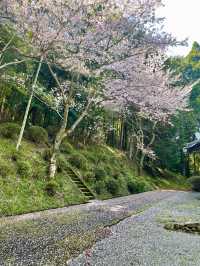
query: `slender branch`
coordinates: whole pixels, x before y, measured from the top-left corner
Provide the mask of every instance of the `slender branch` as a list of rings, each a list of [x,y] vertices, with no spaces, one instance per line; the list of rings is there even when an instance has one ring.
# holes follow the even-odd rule
[[[20,64],[24,62],[28,61],[28,59],[24,59],[24,60],[15,61],[7,63],[4,64],[0,66],[0,70],[9,66]]]
[[[85,109],[81,115],[80,116],[71,127],[67,132],[67,136],[68,135],[72,134],[77,127],[85,117],[88,113],[88,111],[94,99],[92,97],[88,102],[88,103]]]
[[[49,108],[51,109],[58,114],[58,115],[63,121],[63,116],[61,115],[59,111],[58,111],[46,102],[39,97],[38,95],[34,94],[34,97]]]
[[[13,35],[6,45],[5,45],[0,54],[0,60],[2,57],[3,53],[7,50],[14,39],[15,37],[15,35]]]
[[[150,143],[148,144],[148,148],[150,148],[153,144],[155,140],[156,136],[155,131],[157,124],[157,122],[155,121],[152,128],[152,137]]]
[[[48,67],[52,76],[56,82],[58,86],[61,91],[62,95],[64,101],[66,101],[66,98],[65,93],[62,87],[60,82],[57,77],[57,75],[53,72],[52,68],[49,63],[48,61],[47,63]]]

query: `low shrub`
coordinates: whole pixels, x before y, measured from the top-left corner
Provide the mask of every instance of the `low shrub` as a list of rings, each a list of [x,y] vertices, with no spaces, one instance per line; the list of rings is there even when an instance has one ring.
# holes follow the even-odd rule
[[[88,171],[84,173],[83,177],[85,181],[89,181],[95,178],[95,175],[93,171]]]
[[[128,181],[127,185],[128,191],[132,194],[141,192],[138,190],[142,189],[140,188],[138,183],[132,180],[130,180],[131,181]]]
[[[18,124],[14,123],[4,123],[0,125],[0,136],[7,138],[14,139],[16,139],[18,136],[20,132],[20,126]]]
[[[48,135],[47,131],[43,128],[38,126],[33,126],[28,129],[28,132],[27,136],[29,140],[35,142],[33,143],[42,144],[47,144],[48,142]]]
[[[88,169],[88,163],[87,159],[82,155],[77,153],[72,155],[71,155],[68,160],[70,164],[74,166],[79,169],[86,170]]]
[[[35,169],[33,169],[32,174],[32,178],[37,179],[45,179],[47,176],[48,170],[47,172],[47,167],[40,165],[41,166],[37,165],[39,166]]]
[[[105,178],[107,174],[105,170],[102,168],[99,168],[95,169],[94,173],[95,171],[95,178],[98,180],[104,179]]]
[[[57,128],[54,126],[48,126],[46,129],[46,130],[48,133],[49,138],[53,140],[55,138],[57,131],[58,133],[58,128]]]
[[[16,149],[11,152],[11,157],[10,157],[13,162],[15,162],[22,159],[23,157],[21,150],[20,151],[16,151]]]
[[[141,193],[143,192],[152,190],[152,188],[144,182],[142,181],[138,182],[140,181],[136,181],[130,180],[132,181],[128,181],[127,185],[128,191],[132,194]]]
[[[108,181],[107,179],[106,186],[107,191],[113,195],[117,195],[119,191],[119,182],[118,184],[117,180],[113,179],[109,179]]]
[[[72,145],[66,140],[64,140],[61,145],[60,147],[60,151],[63,153],[67,153],[68,154],[72,153],[73,149]]]
[[[58,189],[58,183],[57,185],[56,181],[52,180],[50,181],[46,184],[45,191],[47,192],[48,196],[52,197],[55,196],[56,193]]]
[[[60,173],[67,169],[67,163],[65,157],[61,154],[57,156],[57,169],[58,173]]]
[[[106,162],[111,159],[109,155],[108,155],[103,152],[101,153],[99,153],[98,156],[98,160],[102,162]]]
[[[120,175],[119,176],[119,171],[115,170],[114,170],[112,174],[112,176],[114,179],[118,179]]]
[[[192,190],[199,192],[200,192],[200,176],[194,176],[190,178],[189,178],[188,182],[189,180],[189,182],[192,186]]]
[[[0,175],[2,178],[6,178],[14,175],[14,171],[12,167],[8,161],[1,159],[0,160]]]
[[[45,161],[49,161],[51,157],[52,153],[52,149],[50,148],[46,149],[43,151],[43,152],[42,156]]]
[[[32,176],[32,168],[29,162],[28,161],[18,160],[17,163],[17,171],[21,178],[22,177],[27,178]]]
[[[94,188],[95,192],[99,195],[104,193],[105,189],[105,182],[103,181],[97,181],[94,186]]]

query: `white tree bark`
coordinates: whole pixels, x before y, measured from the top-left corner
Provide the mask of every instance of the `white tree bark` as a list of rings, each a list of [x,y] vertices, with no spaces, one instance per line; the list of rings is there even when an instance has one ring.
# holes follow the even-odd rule
[[[43,56],[41,56],[36,73],[32,86],[31,91],[27,105],[24,117],[21,128],[17,143],[16,147],[16,151],[17,149],[18,151],[21,144],[23,136],[27,121],[29,112],[30,110],[31,105],[34,93],[34,92],[38,78],[41,68],[43,60]]]

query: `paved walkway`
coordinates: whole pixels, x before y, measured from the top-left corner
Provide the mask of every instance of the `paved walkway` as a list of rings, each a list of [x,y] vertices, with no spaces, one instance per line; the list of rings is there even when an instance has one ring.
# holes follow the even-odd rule
[[[163,229],[163,217],[168,221],[172,214],[179,214],[175,207],[183,203],[191,205],[200,204],[196,194],[184,192],[166,191],[155,191],[104,201],[93,201],[87,204],[65,208],[0,219],[0,266],[27,266],[31,265],[38,266],[71,265],[75,266],[82,265],[107,265],[105,266],[140,265],[170,266],[177,265],[200,265],[200,261],[199,255],[195,253],[195,246],[200,244],[200,237],[198,236],[180,233],[170,232]],[[196,218],[200,216],[200,212],[192,212],[192,206],[188,214],[185,210],[184,215]],[[71,256],[75,259],[70,260]]]
[[[85,253],[79,256],[78,258],[68,262],[68,265],[73,266],[83,265],[100,266],[170,266],[200,266],[200,235],[191,234],[180,232],[168,231],[164,229],[164,224],[176,222],[200,222],[200,195],[192,193],[184,193],[177,192],[175,195],[155,205],[137,216],[133,216],[112,227],[112,235],[108,238],[96,243],[90,251],[89,255]]]

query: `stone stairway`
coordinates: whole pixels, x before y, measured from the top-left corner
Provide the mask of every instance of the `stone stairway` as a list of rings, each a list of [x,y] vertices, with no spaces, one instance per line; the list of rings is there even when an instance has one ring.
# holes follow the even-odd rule
[[[78,173],[73,169],[69,167],[68,166],[67,173],[69,177],[70,177],[72,181],[78,188],[83,195],[84,193],[84,196],[89,200],[87,201],[94,199],[95,199],[95,197],[91,190],[85,185],[82,179]]]

